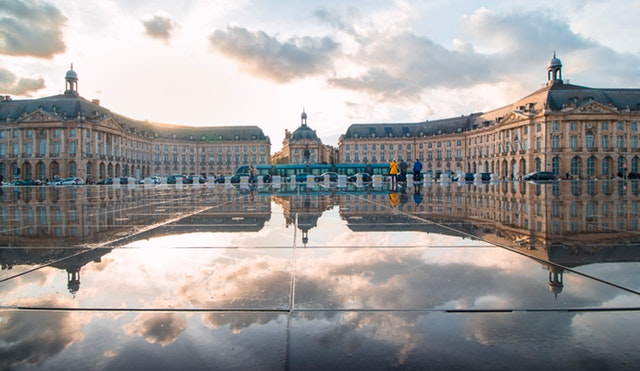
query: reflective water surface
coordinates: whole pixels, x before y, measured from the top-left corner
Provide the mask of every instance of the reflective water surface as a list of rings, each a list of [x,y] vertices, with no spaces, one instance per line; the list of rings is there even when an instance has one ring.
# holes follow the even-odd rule
[[[363,185],[334,186],[322,184],[251,188],[220,185],[166,186],[3,187],[0,196],[0,368],[5,369],[382,369],[451,368],[500,369],[525,368],[636,369],[639,364],[640,324],[640,193],[637,181],[610,180],[606,181],[564,181],[552,183],[434,184],[397,190]]]

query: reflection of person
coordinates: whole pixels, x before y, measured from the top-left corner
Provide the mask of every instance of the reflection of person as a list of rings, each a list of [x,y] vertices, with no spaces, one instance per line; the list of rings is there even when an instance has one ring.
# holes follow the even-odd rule
[[[390,191],[389,194],[390,203],[392,207],[396,207],[398,204],[399,199],[398,198],[398,193],[395,191]]]
[[[423,199],[423,197],[421,193],[420,192],[418,187],[417,187],[415,188],[414,189],[414,202],[416,205],[420,205],[422,203]]]
[[[391,188],[394,190],[397,184],[397,175],[399,171],[398,167],[398,163],[393,159],[392,159],[389,166],[389,171],[391,182]]]
[[[256,170],[254,166],[255,165],[251,165],[249,171],[250,171],[250,175],[249,182],[251,183],[255,183],[256,181]]]

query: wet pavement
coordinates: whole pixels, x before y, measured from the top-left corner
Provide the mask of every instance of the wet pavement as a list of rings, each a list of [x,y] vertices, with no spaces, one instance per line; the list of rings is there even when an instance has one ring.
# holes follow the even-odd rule
[[[195,185],[40,187],[3,187],[0,196],[0,369],[191,369],[368,369],[636,369],[640,363],[640,226],[640,195],[638,181],[563,181],[543,184],[512,182],[484,184],[440,183],[389,190],[388,185],[346,185],[326,184],[265,186]]]

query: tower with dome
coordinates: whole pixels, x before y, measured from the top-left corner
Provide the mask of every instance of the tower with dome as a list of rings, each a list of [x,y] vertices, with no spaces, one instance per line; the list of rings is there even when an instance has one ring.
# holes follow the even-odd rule
[[[324,145],[315,130],[311,129],[307,123],[307,112],[303,109],[300,118],[300,124],[298,128],[292,132],[285,130],[285,135],[283,142],[282,150],[272,156],[272,163],[277,164],[310,164],[321,163],[330,164],[335,163],[336,153],[335,149],[328,145]]]

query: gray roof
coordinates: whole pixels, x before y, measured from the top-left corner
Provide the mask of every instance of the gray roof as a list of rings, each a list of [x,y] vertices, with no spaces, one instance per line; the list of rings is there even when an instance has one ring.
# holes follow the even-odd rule
[[[311,140],[313,141],[320,142],[320,140],[317,135],[315,131],[306,125],[301,125],[300,127],[295,130],[292,134],[291,139],[292,142],[302,140]]]
[[[39,110],[60,119],[59,121],[74,120],[81,114],[86,121],[98,123],[110,118],[115,120],[126,130],[133,130],[148,137],[194,140],[220,141],[237,140],[270,140],[258,126],[216,126],[196,127],[179,125],[155,123],[135,120],[113,112],[98,104],[85,99],[72,92],[43,98],[2,101],[0,103],[0,125],[30,114]]]
[[[346,133],[342,138],[385,138],[390,137],[397,138],[401,137],[422,136],[449,134],[468,130],[475,123],[476,119],[480,114],[475,113],[470,115],[444,119],[414,123],[383,123],[353,124],[348,128]]]
[[[532,103],[535,110],[560,111],[568,107],[577,107],[594,102],[620,110],[631,110],[638,114],[640,109],[640,89],[609,88],[601,89],[568,84],[557,83],[546,86],[511,104],[485,113],[474,113],[457,117],[413,123],[371,123],[351,124],[342,138],[376,138],[412,136],[424,136],[446,134],[467,131],[488,124],[494,124],[496,119],[504,117],[511,112],[520,110],[524,107]]]

